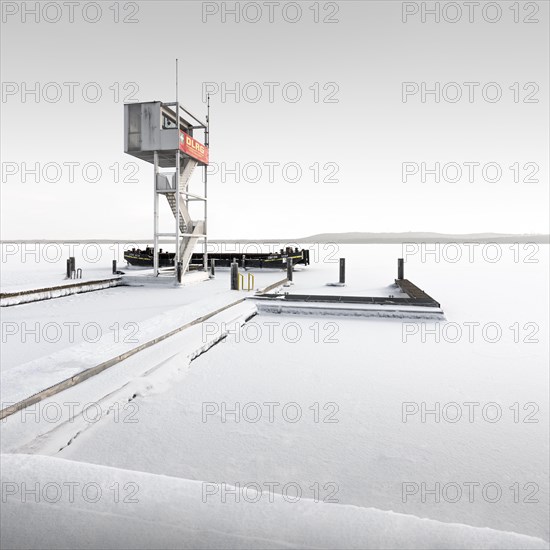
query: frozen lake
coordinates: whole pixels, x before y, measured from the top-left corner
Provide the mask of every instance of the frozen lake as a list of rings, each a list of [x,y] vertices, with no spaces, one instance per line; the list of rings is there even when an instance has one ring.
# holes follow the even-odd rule
[[[286,290],[298,293],[340,293],[382,296],[392,292],[397,257],[405,257],[405,276],[443,305],[444,322],[318,316],[258,315],[190,364],[169,369],[135,397],[135,422],[113,422],[103,418],[54,455],[60,458],[229,486],[255,484],[307,499],[392,511],[425,518],[536,536],[548,541],[548,386],[548,245],[466,245],[418,245],[318,245],[311,266],[295,274],[295,285]],[[169,308],[168,289],[163,299],[148,288],[137,289],[133,298],[127,296],[128,289],[117,289],[34,304],[44,317],[65,306],[78,318],[78,311],[101,310],[105,322],[121,317],[117,304],[132,303],[140,319],[147,319],[148,309]],[[347,285],[343,290],[324,286],[338,280],[338,257],[347,258]],[[200,292],[200,285],[175,291],[182,296]],[[215,331],[220,327],[206,323],[202,331]],[[7,352],[13,365],[18,358]]]

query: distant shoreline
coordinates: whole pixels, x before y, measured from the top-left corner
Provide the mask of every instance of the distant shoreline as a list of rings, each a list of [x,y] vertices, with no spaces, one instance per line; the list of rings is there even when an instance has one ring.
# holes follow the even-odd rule
[[[209,239],[208,242],[213,244],[232,243],[238,244],[255,243],[260,244],[264,243],[269,244],[287,243],[292,244],[324,243],[347,244],[400,244],[409,242],[420,243],[493,243],[504,244],[525,243],[550,244],[550,235],[534,234],[500,234],[496,233],[466,234],[447,234],[413,232],[409,233],[360,233],[320,234],[294,239]],[[136,244],[148,244],[153,242],[153,238],[145,238],[141,239],[0,239],[0,244],[87,244],[91,243],[100,244],[115,244],[119,243]],[[158,244],[171,244],[173,240],[160,239]]]

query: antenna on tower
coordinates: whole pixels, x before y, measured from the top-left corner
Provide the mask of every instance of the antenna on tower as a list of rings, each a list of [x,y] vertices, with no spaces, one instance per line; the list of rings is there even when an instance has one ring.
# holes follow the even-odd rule
[[[209,142],[209,135],[210,115],[210,94],[208,94],[207,97],[207,110],[206,121],[205,144],[208,148]]]
[[[176,95],[175,100],[177,104],[178,101],[178,97],[179,99],[178,92],[178,60],[176,57],[175,64],[175,91]],[[176,114],[179,115],[179,113]]]

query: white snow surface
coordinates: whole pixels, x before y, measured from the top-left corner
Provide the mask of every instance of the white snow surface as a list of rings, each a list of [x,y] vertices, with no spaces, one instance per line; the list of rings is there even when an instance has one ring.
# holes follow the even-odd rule
[[[21,549],[30,548],[85,548],[148,549],[187,548],[192,549],[259,548],[464,549],[546,549],[549,545],[537,538],[456,524],[451,524],[370,508],[320,503],[309,499],[289,503],[280,496],[272,497],[258,493],[238,503],[231,499],[225,502],[209,497],[200,481],[101,466],[49,457],[21,455],[1,455],[1,478],[5,493],[1,518],[1,544],[3,548]],[[209,483],[208,490],[212,493],[217,487]],[[38,491],[23,497],[23,491]]]
[[[541,246],[537,263],[515,262],[511,251],[500,262],[424,262],[415,257],[406,263],[405,276],[441,303],[446,320],[370,319],[261,314],[242,325],[253,304],[242,303],[235,312],[184,332],[156,350],[148,350],[42,404],[58,406],[78,401],[77,416],[47,423],[38,407],[38,421],[19,413],[0,424],[2,452],[56,456],[24,468],[21,456],[8,457],[15,481],[29,475],[58,481],[51,473],[104,481],[103,471],[114,481],[140,480],[147,496],[136,521],[111,505],[106,509],[57,504],[22,504],[11,498],[2,517],[2,540],[80,547],[96,547],[101,532],[109,545],[120,527],[113,547],[308,548],[548,548],[548,318],[548,246]],[[58,300],[60,319],[92,310],[105,324],[137,317],[154,332],[161,311],[173,323],[171,310],[186,307],[185,319],[194,318],[228,298],[208,282],[184,289],[118,288]],[[347,258],[347,294],[390,295],[401,246],[350,245],[335,254]],[[496,483],[503,489],[501,498],[493,503],[477,494],[471,503],[466,492],[457,503],[414,495],[403,502],[402,483],[434,484]],[[202,482],[231,486],[248,483],[278,482],[274,503],[201,502]],[[425,404],[428,409],[469,402],[497,403],[503,418],[491,423],[482,417],[479,406],[471,423],[465,408],[458,422],[415,414],[403,422],[403,403]],[[342,288],[324,286],[338,277],[338,264],[320,262],[296,273],[291,292],[344,293]],[[298,404],[303,416],[295,423],[276,415],[273,423],[264,412],[263,403]],[[310,487],[317,483],[322,489],[325,483],[336,484],[338,504],[312,501]],[[22,312],[18,320],[52,314],[46,302],[9,308]],[[38,361],[50,348],[37,346],[30,351],[15,345],[8,373],[20,366],[16,358],[33,352]],[[279,495],[282,484],[297,483],[304,497],[292,505]],[[422,340],[421,331],[442,330],[451,323],[450,338],[461,328],[463,336],[455,342],[428,335]],[[95,423],[83,418],[83,403],[98,402],[105,413]],[[481,327],[495,322],[503,333],[496,343],[481,337]],[[222,329],[233,333],[190,363]],[[40,362],[20,373],[18,384],[39,374]],[[259,405],[263,413],[258,421],[245,420],[241,408],[248,403],[251,417]],[[479,323],[475,338],[469,341],[466,323]],[[221,416],[222,407],[233,410],[238,406],[242,414]],[[513,484],[520,486],[520,502],[514,501]],[[536,501],[525,500],[535,483]],[[103,345],[89,349],[90,357],[101,353]],[[404,341],[404,328],[419,329]],[[520,422],[514,420],[514,403],[519,406]],[[205,419],[205,406],[217,409]],[[519,326],[520,340],[515,341],[514,324]],[[536,422],[524,422],[531,412]],[[325,421],[333,413],[338,422]],[[64,535],[55,537],[56,525]],[[314,409],[322,420],[314,421]]]

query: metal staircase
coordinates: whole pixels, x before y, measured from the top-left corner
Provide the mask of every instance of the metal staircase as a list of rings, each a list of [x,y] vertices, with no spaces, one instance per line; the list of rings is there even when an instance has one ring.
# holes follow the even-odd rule
[[[188,232],[192,235],[184,237],[180,245],[180,260],[182,264],[184,271],[187,270],[189,264],[196,244],[198,240],[204,236],[204,221],[196,221],[192,232]]]
[[[192,225],[193,223],[191,219],[183,198],[180,192],[179,203],[179,226],[181,233],[192,233]],[[169,205],[172,212],[175,217],[178,215],[176,208],[176,197],[175,199],[176,192],[175,192],[165,194],[167,200]]]
[[[177,192],[173,183],[167,185],[163,193],[167,200],[174,217],[179,220],[179,228],[181,235],[181,239],[179,245],[179,255],[184,273],[186,271],[190,262],[194,248],[200,238],[204,236],[204,221],[192,221],[187,205],[188,187],[192,175],[198,163],[195,159],[189,158],[184,161],[180,177],[179,192],[179,197],[176,199]]]

